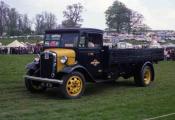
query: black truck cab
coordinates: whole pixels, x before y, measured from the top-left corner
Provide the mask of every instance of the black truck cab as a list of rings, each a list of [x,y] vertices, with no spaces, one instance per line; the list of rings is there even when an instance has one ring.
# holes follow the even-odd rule
[[[81,34],[80,39],[79,45],[77,49],[77,61],[82,65],[88,70],[90,74],[96,78],[103,76],[103,70],[104,64],[105,64],[103,59],[104,55],[103,42],[103,32],[99,30],[93,30],[93,29],[90,31],[85,31]]]

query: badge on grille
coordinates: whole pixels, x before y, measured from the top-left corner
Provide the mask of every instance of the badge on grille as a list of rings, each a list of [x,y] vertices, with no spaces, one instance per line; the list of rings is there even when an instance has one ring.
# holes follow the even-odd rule
[[[48,59],[49,59],[49,53],[47,52],[45,52],[45,57],[43,58]]]

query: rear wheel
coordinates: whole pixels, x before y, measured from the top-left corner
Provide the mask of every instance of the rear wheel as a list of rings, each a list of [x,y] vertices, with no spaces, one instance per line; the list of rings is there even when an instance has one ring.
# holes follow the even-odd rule
[[[134,77],[135,81],[135,82],[137,86],[140,86],[144,87],[145,86],[149,86],[151,84],[154,79],[154,74],[153,70],[154,72],[153,67],[149,66],[150,65],[145,65],[142,69],[137,71],[137,74],[136,72]]]
[[[28,91],[29,89],[29,91],[34,93],[35,92],[42,92],[46,90],[46,87],[45,87],[41,85],[41,82],[33,81],[29,79],[25,79],[25,85],[27,89]],[[27,73],[27,75],[28,75],[32,76],[34,72],[31,70],[30,69]]]
[[[63,76],[62,80],[63,78],[63,85],[61,85],[61,90],[64,97],[70,99],[80,98],[83,94],[85,89],[85,79],[83,75],[79,72],[73,72],[71,73],[64,76]]]

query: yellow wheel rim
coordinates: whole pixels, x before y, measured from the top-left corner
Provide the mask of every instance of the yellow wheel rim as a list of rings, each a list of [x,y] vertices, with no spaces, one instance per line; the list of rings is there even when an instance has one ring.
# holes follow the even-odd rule
[[[71,96],[76,96],[80,94],[82,90],[82,85],[83,87],[82,82],[82,81],[80,77],[78,76],[73,76],[69,78],[67,82],[66,87],[67,93]]]
[[[145,72],[144,73],[144,82],[147,86],[150,82],[151,80],[151,72],[149,68],[146,68]]]

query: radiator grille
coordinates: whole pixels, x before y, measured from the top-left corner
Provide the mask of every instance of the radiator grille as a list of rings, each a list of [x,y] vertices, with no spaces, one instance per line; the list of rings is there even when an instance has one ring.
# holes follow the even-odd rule
[[[54,58],[53,54],[46,52],[45,52],[41,54],[40,61],[40,65],[41,69],[40,67],[40,73],[41,75],[40,76],[44,78],[51,78],[52,71],[54,62]]]

